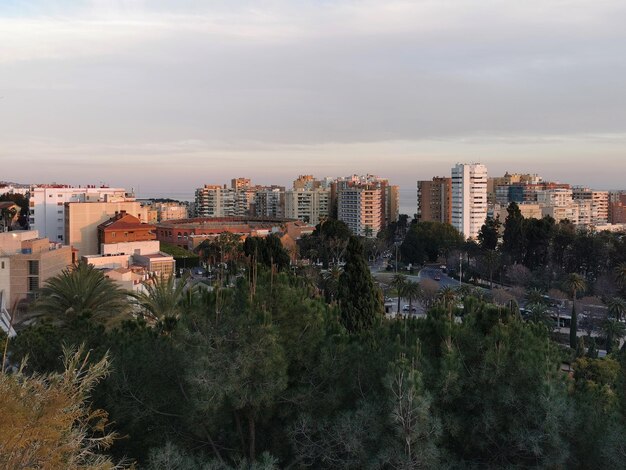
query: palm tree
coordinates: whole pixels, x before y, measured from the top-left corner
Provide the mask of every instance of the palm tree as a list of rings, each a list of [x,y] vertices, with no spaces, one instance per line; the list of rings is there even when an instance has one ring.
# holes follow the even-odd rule
[[[333,266],[330,270],[326,271],[322,276],[322,283],[326,300],[330,303],[334,302],[337,296],[339,287],[339,280],[343,270],[340,266]]]
[[[412,311],[413,300],[416,300],[420,298],[422,292],[421,287],[418,282],[407,281],[403,289],[403,295],[409,302],[409,312],[413,312]]]
[[[95,267],[84,262],[80,263],[64,270],[58,275],[47,280],[44,286],[39,292],[39,297],[33,306],[33,311],[38,314],[52,317],[56,320],[65,321],[73,317],[87,316],[95,319],[110,318],[116,315],[127,311],[130,305],[128,301],[128,293],[119,287]]]
[[[611,316],[618,321],[622,320],[626,312],[626,301],[619,297],[613,297],[605,302],[608,308],[608,312],[610,316]]]
[[[576,273],[570,273],[565,280],[564,285],[565,290],[571,293],[572,299],[572,312],[570,328],[570,347],[575,350],[577,343],[577,315],[575,302],[577,293],[586,289],[586,283],[583,277]]]
[[[626,262],[621,262],[615,269],[615,271],[616,279],[619,285],[623,287],[626,287]]]
[[[528,320],[534,323],[544,324],[549,327],[553,323],[550,317],[548,307],[543,303],[536,303],[528,305],[528,309],[529,313]]]
[[[400,314],[400,308],[401,298],[404,293],[404,288],[407,283],[407,277],[402,274],[395,274],[392,279],[390,285],[395,288],[398,296],[397,303],[397,313]]]
[[[152,276],[148,281],[144,282],[145,291],[137,292],[131,294],[144,317],[155,323],[161,323],[166,331],[170,331],[182,312],[185,301],[185,287],[187,282],[188,276],[184,276],[177,283],[174,276],[165,277],[163,276]]]
[[[543,291],[537,288],[532,288],[527,291],[525,297],[526,301],[529,306],[536,305],[545,305],[545,300]]]
[[[626,326],[621,322],[615,319],[610,318],[605,321],[603,325],[603,329],[606,335],[606,349],[607,353],[611,353],[613,349],[613,344],[616,339],[618,341],[626,335]]]
[[[448,316],[448,332],[446,340],[448,351],[452,351],[452,341],[451,336],[453,320],[452,309],[454,305],[457,300],[457,292],[452,288],[447,286],[439,291],[438,297],[439,301],[443,307],[447,310]]]

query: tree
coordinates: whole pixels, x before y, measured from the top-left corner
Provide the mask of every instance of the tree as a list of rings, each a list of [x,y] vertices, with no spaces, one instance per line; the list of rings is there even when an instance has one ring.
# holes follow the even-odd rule
[[[619,342],[626,334],[626,328],[623,323],[615,319],[609,318],[603,322],[602,327],[606,337],[606,349],[607,353],[611,353],[614,348],[614,342],[617,341]]]
[[[453,288],[446,286],[439,291],[438,297],[442,307],[447,311],[447,324],[446,328],[447,330],[446,345],[449,352],[453,351],[452,350],[452,328],[454,319],[453,316],[453,309],[458,299],[457,292]]]
[[[483,262],[487,270],[488,275],[490,284],[490,289],[493,289],[493,280],[494,272],[500,265],[501,257],[498,251],[492,250],[487,250],[483,256]]]
[[[543,291],[537,288],[531,288],[526,292],[525,299],[528,305],[545,305],[545,300]]]
[[[404,289],[407,283],[407,277],[402,274],[395,274],[392,279],[391,286],[396,290],[397,298],[397,309],[398,315],[400,312],[401,299],[404,294]]]
[[[283,247],[279,237],[273,234],[266,237],[250,237],[246,238],[243,248],[244,253],[251,261],[254,264],[258,263],[272,269],[280,271],[288,268],[291,260],[288,253]]]
[[[362,243],[355,237],[351,237],[347,249],[345,270],[341,276],[338,297],[342,323],[347,330],[352,333],[369,330],[379,321],[384,310],[382,295],[379,288],[375,285],[369,268],[364,258]]]
[[[182,303],[188,276],[185,276],[177,281],[173,275],[168,277],[160,276],[151,276],[148,280],[143,283],[144,291],[136,292],[131,294],[144,317],[153,323],[160,323],[161,327],[166,331],[171,331],[182,311]]]
[[[64,270],[58,275],[47,280],[44,286],[39,292],[39,298],[32,308],[36,313],[46,315],[57,321],[64,321],[69,317],[87,316],[99,320],[111,318],[128,310],[129,305],[127,293],[92,265],[82,262],[72,267]]]
[[[464,317],[464,321],[454,329],[454,350],[440,361],[437,376],[437,391],[433,392],[435,413],[442,417],[443,430],[442,441],[454,460],[451,468],[570,468],[566,463],[568,452],[567,438],[569,429],[566,385],[558,368],[561,359],[549,340],[547,330],[542,326],[520,321],[505,310],[494,306],[482,305]]]
[[[567,277],[564,283],[565,290],[571,293],[572,303],[572,314],[570,330],[570,347],[575,350],[577,341],[577,322],[576,299],[577,293],[586,289],[586,284],[584,279],[579,274],[571,273]]]
[[[394,438],[381,455],[381,459],[392,468],[416,469],[421,468],[437,468],[440,463],[440,451],[437,445],[441,432],[440,422],[432,415],[430,396],[424,387],[421,374],[413,364],[409,363],[406,357],[402,357],[392,365],[386,379],[391,408],[391,421]]]
[[[605,302],[608,308],[609,315],[615,319],[621,321],[626,313],[626,300],[619,297],[612,297]]]
[[[616,278],[620,286],[625,287],[626,287],[626,263],[621,263],[615,268],[614,272],[615,271]]]
[[[339,281],[343,272],[342,268],[338,266],[333,266],[333,267],[321,275],[323,289],[326,300],[329,303],[333,303],[336,299],[338,294],[339,286]]]
[[[549,249],[554,230],[554,219],[548,216],[539,219],[531,218],[523,220],[524,250],[524,256],[523,261],[525,266],[532,270],[548,264]]]
[[[500,230],[501,224],[498,217],[494,218],[488,216],[484,224],[483,224],[478,234],[478,240],[480,245],[482,249],[491,251],[496,250],[498,243],[500,235]]]
[[[550,313],[547,307],[544,303],[536,303],[532,304],[529,304],[527,308],[528,312],[528,320],[535,323],[543,324],[550,328],[553,326],[553,322],[550,316]]]
[[[448,253],[452,250],[463,245],[463,237],[452,225],[436,222],[419,222],[421,223],[412,224],[400,248],[404,260],[412,263],[421,264],[427,261],[432,262],[436,262],[440,256],[447,257]]]
[[[422,293],[420,284],[416,282],[408,281],[404,287],[403,292],[404,297],[409,301],[409,311],[412,312],[413,301],[420,298]]]
[[[518,263],[522,261],[523,257],[523,248],[525,243],[523,229],[523,224],[524,218],[522,215],[518,205],[513,201],[508,207],[507,214],[504,225],[503,242],[502,249],[504,253],[508,254],[514,263]]]
[[[15,374],[0,373],[0,395],[4,398],[0,410],[0,465],[4,468],[43,468],[76,470],[80,469],[101,470],[117,468],[111,460],[100,452],[110,447],[116,436],[106,431],[107,413],[103,410],[92,410],[88,402],[91,393],[96,385],[108,374],[109,364],[107,357],[89,366],[89,355],[82,348],[75,351],[65,349],[64,372],[27,377],[22,371]]]

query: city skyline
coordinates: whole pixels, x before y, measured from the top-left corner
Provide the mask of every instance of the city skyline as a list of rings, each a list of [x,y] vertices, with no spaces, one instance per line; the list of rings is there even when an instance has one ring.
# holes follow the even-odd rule
[[[3,2],[0,6],[0,41],[7,45],[0,52],[0,161],[16,164],[2,176],[18,182],[104,183],[137,188],[146,193],[174,192],[239,175],[248,175],[261,183],[287,183],[300,172],[321,176],[368,172],[383,175],[404,188],[413,187],[416,180],[447,174],[456,162],[478,161],[488,166],[491,174],[532,171],[553,179],[604,189],[622,189],[626,146],[626,64],[619,44],[626,42],[626,9],[618,0],[594,4],[579,1],[496,4],[487,1],[434,3],[329,1],[213,2],[55,1]]]

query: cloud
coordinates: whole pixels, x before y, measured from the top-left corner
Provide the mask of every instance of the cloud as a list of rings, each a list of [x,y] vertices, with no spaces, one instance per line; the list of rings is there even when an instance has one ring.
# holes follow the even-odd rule
[[[620,1],[571,0],[507,2],[493,0],[353,1],[274,0],[240,1],[57,1],[3,2],[0,6],[0,134],[0,160],[19,158],[51,163],[42,176],[57,168],[52,162],[63,161],[64,172],[79,158],[114,176],[112,164],[144,169],[147,175],[166,177],[173,160],[190,172],[195,167],[224,174],[229,167],[263,173],[262,165],[273,164],[282,176],[306,167],[327,171],[367,171],[394,172],[404,181],[414,178],[406,168],[429,165],[438,173],[455,161],[487,154],[495,166],[508,164],[512,156],[530,166],[564,161],[568,155],[590,155],[594,161],[613,162],[623,147],[626,130],[626,60],[622,46],[626,41],[626,6]],[[409,165],[402,171],[377,162],[382,154],[397,165]],[[586,163],[581,156],[574,166],[581,169]]]

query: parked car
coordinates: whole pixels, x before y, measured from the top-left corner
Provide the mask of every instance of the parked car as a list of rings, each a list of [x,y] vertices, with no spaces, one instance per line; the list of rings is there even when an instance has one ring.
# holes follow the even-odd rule
[[[403,312],[407,312],[416,313],[417,312],[417,308],[414,306],[404,305],[402,310]]]

